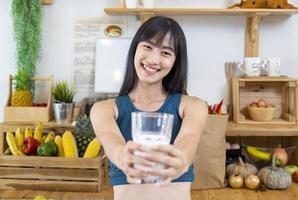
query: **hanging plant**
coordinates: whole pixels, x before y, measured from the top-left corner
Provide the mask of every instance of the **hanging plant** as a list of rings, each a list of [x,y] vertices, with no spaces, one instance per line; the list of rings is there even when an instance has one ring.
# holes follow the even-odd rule
[[[11,99],[11,106],[32,106],[32,94],[34,91],[34,82],[30,79],[35,76],[36,70],[36,65],[38,60],[40,56],[41,42],[41,34],[42,12],[41,0],[12,0],[12,8],[13,30],[14,40],[15,38],[16,50],[17,70],[15,87],[15,91]]]

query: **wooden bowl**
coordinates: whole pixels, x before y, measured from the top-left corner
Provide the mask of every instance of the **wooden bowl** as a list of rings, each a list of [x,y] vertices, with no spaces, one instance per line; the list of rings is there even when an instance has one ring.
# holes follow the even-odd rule
[[[255,121],[267,122],[272,120],[273,119],[273,115],[275,110],[275,107],[264,108],[262,107],[248,107],[248,109],[251,119],[253,119]]]

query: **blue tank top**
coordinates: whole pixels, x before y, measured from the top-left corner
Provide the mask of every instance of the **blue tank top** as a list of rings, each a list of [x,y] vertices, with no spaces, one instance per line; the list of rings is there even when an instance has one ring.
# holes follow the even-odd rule
[[[118,117],[116,121],[121,133],[124,138],[126,142],[132,140],[131,125],[131,112],[136,112],[140,111],[133,104],[130,99],[128,95],[117,96],[116,100],[116,104],[118,109]],[[175,93],[169,95],[166,99],[162,106],[155,112],[169,113],[174,115],[174,120],[172,134],[170,143],[173,144],[175,140],[180,129],[181,123],[181,119],[179,115],[179,107],[181,99],[181,94]],[[110,162],[110,177],[112,185],[119,185],[128,184],[126,179],[126,175],[118,168],[114,164]],[[192,164],[186,172],[178,178],[171,182],[192,182],[194,179],[193,166]]]

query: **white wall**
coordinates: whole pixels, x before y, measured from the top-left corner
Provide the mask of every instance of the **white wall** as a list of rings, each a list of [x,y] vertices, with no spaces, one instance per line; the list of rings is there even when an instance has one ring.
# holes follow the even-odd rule
[[[227,100],[227,85],[224,70],[225,63],[229,61],[239,61],[243,58],[244,52],[244,34],[246,21],[244,16],[171,16],[179,22],[184,30],[188,41],[189,57],[190,62],[189,85],[189,93],[207,100],[211,103],[218,101],[223,97]],[[71,72],[72,68],[72,23],[74,17],[96,17],[105,15],[103,8],[108,7],[117,7],[119,0],[54,0],[54,4],[50,6],[44,6],[42,57],[40,62],[37,67],[37,74],[42,75],[54,75],[55,79],[65,79],[70,81],[72,76]],[[287,75],[298,78],[298,15],[294,15],[290,17],[284,16],[272,16],[264,18],[261,24],[260,45],[260,57],[279,56],[282,60],[282,72]],[[14,73],[16,68],[15,55],[15,48],[12,33],[12,22],[10,14],[11,0],[0,0],[0,22],[1,26],[0,37],[0,83],[1,87],[0,104],[0,121],[3,121],[3,107],[7,99],[8,91],[8,75]],[[201,0],[159,0],[155,7],[224,7],[238,1],[228,0],[230,1],[222,0],[211,1]],[[120,17],[128,20],[128,28],[134,33],[136,25],[140,22],[135,21],[135,17],[125,17]],[[298,0],[292,0],[291,3],[298,5]]]

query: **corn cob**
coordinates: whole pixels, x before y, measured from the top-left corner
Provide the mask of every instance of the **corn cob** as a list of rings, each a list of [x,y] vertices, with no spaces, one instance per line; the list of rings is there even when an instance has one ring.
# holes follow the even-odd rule
[[[19,150],[20,149],[21,149],[22,146],[24,141],[24,134],[22,133],[20,128],[17,128],[15,135],[16,143],[16,144]]]
[[[76,143],[75,139],[73,135],[70,131],[65,131],[65,132],[62,137],[62,140],[64,152],[64,156],[66,157],[73,158],[77,158],[78,156],[78,152]]]
[[[101,144],[100,143],[97,139],[98,138],[94,138],[88,145],[83,157],[84,158],[93,158],[97,157],[97,156],[99,153],[101,148]]]
[[[58,156],[60,157],[64,157],[64,153],[63,144],[61,136],[57,135],[58,136],[55,136],[54,142],[55,142],[58,148]]]
[[[42,140],[43,125],[44,124],[40,123],[35,127],[34,134],[34,138],[41,142]]]
[[[32,137],[32,129],[30,127],[26,127],[25,132],[24,140],[25,139],[29,137]]]
[[[26,154],[23,153],[18,149],[14,135],[12,132],[7,132],[6,137],[6,141],[12,154],[12,155],[21,156]]]
[[[54,131],[50,131],[47,135],[45,139],[45,143],[51,140],[54,140],[55,139],[55,135]]]

